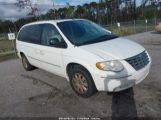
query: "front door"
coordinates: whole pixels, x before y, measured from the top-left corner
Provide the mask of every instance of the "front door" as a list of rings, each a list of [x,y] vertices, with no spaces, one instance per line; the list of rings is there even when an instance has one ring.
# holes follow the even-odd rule
[[[62,54],[63,50],[66,50],[63,48],[61,48],[57,46],[52,45],[52,41],[53,43],[55,39],[58,45],[59,41],[61,44],[63,40],[57,29],[56,29],[54,25],[50,24],[43,24],[43,27],[41,39],[41,45],[43,45],[39,48],[37,48],[39,54],[39,58],[43,65],[43,69],[44,69],[53,73],[61,76],[65,76],[64,73],[65,73],[63,67],[63,58]]]

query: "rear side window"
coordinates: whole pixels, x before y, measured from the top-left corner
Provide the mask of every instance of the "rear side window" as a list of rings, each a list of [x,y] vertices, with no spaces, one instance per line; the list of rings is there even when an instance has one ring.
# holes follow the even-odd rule
[[[41,39],[42,25],[29,25],[31,26],[27,26],[23,28],[22,29],[19,34],[18,39],[18,40],[22,41],[36,44],[40,44],[41,43]]]

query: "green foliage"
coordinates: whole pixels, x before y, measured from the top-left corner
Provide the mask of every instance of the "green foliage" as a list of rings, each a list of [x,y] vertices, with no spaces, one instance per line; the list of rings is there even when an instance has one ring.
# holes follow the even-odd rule
[[[13,25],[14,26],[13,24],[14,23],[8,20],[4,21],[0,21],[0,33],[4,33],[9,32],[9,31],[14,29]]]
[[[141,13],[139,19],[151,19],[157,16],[155,15],[157,14],[155,9],[153,8],[144,8],[142,11],[142,15]]]
[[[148,9],[145,13],[144,18],[150,19],[155,17],[155,10],[153,9]]]

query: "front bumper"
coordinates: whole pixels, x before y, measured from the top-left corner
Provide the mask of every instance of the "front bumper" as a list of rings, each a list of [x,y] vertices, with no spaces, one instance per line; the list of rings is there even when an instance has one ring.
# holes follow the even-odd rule
[[[125,70],[120,73],[116,73],[116,75],[109,76],[110,72],[109,74],[106,70],[106,74],[101,74],[103,75],[98,74],[94,74],[93,77],[96,87],[98,91],[103,91],[116,92],[124,90],[133,86],[139,83],[144,80],[147,76],[149,72],[151,64],[151,59],[150,62],[145,67],[138,71],[137,71],[130,65],[125,61],[124,61],[121,63],[125,66]]]

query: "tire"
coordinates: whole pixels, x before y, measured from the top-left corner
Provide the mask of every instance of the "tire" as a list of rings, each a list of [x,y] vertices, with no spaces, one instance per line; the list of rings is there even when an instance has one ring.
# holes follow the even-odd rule
[[[93,95],[97,92],[94,82],[90,74],[84,67],[77,65],[73,67],[74,68],[70,70],[69,75],[70,83],[72,88],[75,92],[78,95],[85,98],[89,97]]]
[[[31,65],[25,55],[20,56],[22,57],[22,64],[24,68],[26,71],[30,71],[34,69],[34,66]]]

